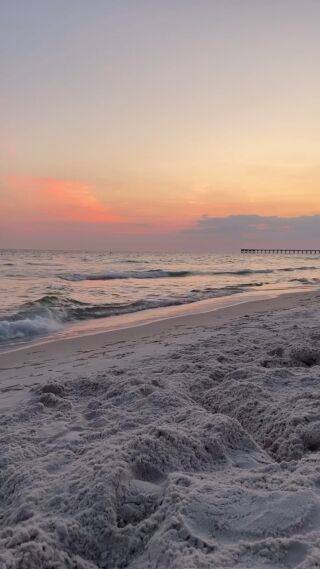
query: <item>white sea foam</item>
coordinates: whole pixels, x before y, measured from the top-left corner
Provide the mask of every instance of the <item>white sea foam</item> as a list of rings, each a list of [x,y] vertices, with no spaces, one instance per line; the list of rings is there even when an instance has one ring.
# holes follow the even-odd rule
[[[61,328],[61,324],[54,318],[37,315],[33,317],[14,321],[4,320],[0,321],[0,342],[4,341],[28,338],[39,335],[55,332]]]

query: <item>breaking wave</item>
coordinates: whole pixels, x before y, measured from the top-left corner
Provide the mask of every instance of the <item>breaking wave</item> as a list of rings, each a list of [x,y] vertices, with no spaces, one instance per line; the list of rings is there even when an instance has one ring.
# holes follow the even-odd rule
[[[12,340],[25,339],[40,335],[44,335],[56,332],[67,323],[114,316],[163,307],[183,305],[203,300],[236,294],[245,291],[248,286],[261,286],[262,283],[251,283],[247,285],[239,285],[216,288],[193,289],[188,293],[173,297],[164,297],[156,299],[139,300],[131,302],[120,303],[94,304],[83,302],[60,295],[47,295],[35,301],[23,304],[17,312],[0,321],[0,343]]]
[[[190,276],[194,274],[200,274],[185,270],[183,271],[177,271],[163,270],[153,269],[155,270],[133,271],[118,272],[96,273],[76,273],[62,274],[58,275],[61,279],[69,281],[96,280],[101,280],[132,279],[130,278],[139,279],[164,278],[169,277],[174,277],[176,278]]]
[[[39,335],[43,335],[57,331],[61,328],[61,324],[53,318],[45,317],[39,315],[32,318],[27,318],[14,321],[4,320],[0,322],[0,342],[29,338]]]
[[[193,276],[241,276],[259,274],[268,274],[282,272],[307,271],[319,269],[318,267],[312,266],[310,267],[291,267],[279,269],[252,269],[246,268],[234,271],[206,271],[174,270],[153,269],[149,270],[116,272],[96,273],[72,273],[58,274],[59,278],[68,281],[93,281],[133,279],[149,279],[172,278],[181,278]]]

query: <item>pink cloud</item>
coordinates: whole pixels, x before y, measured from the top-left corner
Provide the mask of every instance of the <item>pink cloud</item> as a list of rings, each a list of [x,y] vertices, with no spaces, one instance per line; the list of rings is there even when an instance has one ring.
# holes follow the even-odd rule
[[[3,208],[16,217],[22,217],[35,221],[67,221],[93,223],[107,223],[116,224],[124,221],[122,216],[114,212],[104,204],[100,202],[94,191],[94,186],[77,181],[50,178],[46,177],[14,176],[2,177],[1,182],[4,188],[5,200]]]

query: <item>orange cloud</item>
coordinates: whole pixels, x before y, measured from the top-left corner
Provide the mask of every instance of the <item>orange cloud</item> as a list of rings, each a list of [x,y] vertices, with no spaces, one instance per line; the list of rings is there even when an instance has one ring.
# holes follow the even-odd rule
[[[13,213],[21,213],[32,219],[67,221],[74,221],[92,223],[118,223],[124,221],[123,217],[117,214],[100,202],[94,192],[94,187],[81,182],[43,177],[15,176],[8,176],[1,179],[4,188],[5,200],[5,205]],[[12,196],[12,204],[9,203]]]

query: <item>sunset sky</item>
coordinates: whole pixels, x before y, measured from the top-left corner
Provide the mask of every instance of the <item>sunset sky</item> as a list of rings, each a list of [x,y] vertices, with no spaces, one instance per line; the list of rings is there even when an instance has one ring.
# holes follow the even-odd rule
[[[320,246],[320,1],[313,0],[0,0],[0,247],[9,247],[191,251],[235,251],[241,246]]]

